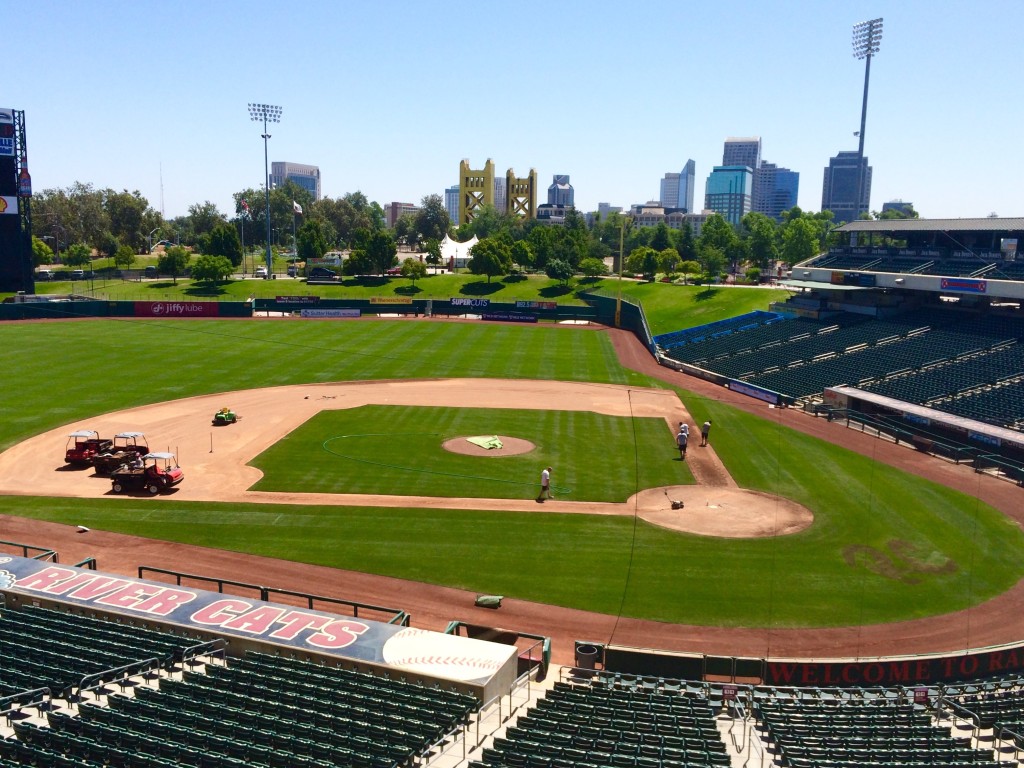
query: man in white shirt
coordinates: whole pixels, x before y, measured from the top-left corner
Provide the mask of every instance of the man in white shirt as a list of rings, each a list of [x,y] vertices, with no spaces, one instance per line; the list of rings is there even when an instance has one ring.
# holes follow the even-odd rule
[[[542,501],[546,498],[552,498],[550,491],[550,479],[551,467],[546,467],[541,474],[541,490],[537,501]]]

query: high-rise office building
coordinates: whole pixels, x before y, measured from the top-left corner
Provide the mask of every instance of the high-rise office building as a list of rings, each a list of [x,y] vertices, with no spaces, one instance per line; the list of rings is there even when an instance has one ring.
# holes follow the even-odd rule
[[[321,199],[321,180],[320,171],[317,166],[288,162],[274,161],[271,165],[270,184],[274,187],[279,187],[289,180],[311,193],[316,201]]]
[[[761,166],[754,171],[754,190],[752,204],[752,210],[763,214],[781,222],[781,214],[797,205],[799,185],[799,173],[762,160]]]
[[[548,187],[547,202],[548,206],[574,207],[574,190],[571,184],[569,175],[565,174],[557,174],[553,176],[553,183]]]
[[[842,151],[830,159],[829,166],[824,169],[824,177],[821,209],[833,211],[834,217],[833,221],[838,224],[857,220],[861,214],[869,211],[870,192],[873,170],[865,157],[859,162],[858,151]],[[861,175],[861,168],[863,168],[863,189],[859,190]]]
[[[692,212],[693,204],[695,177],[695,164],[693,160],[689,159],[680,173],[667,172],[661,181],[660,196],[661,205],[668,209],[684,209],[688,212]]]
[[[705,208],[721,215],[734,227],[738,227],[744,215],[751,211],[753,183],[753,169],[746,165],[735,165],[733,166],[716,166],[707,179],[705,195]]]
[[[761,142],[760,137],[748,137],[746,138],[727,138],[724,145],[722,166],[746,166],[755,172],[761,165]]]
[[[917,214],[911,202],[898,199],[883,203],[881,212],[884,213],[888,211],[897,211],[903,215],[917,217]]]
[[[444,190],[444,203],[451,222],[455,226],[460,226],[459,213],[459,200],[460,192],[459,185],[457,184]]]

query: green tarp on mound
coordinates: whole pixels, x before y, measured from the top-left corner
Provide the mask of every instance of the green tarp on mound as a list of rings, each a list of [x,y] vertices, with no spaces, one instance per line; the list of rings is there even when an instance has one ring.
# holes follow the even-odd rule
[[[502,442],[496,434],[492,436],[475,436],[466,438],[469,442],[487,450],[496,449],[501,449],[503,446]]]

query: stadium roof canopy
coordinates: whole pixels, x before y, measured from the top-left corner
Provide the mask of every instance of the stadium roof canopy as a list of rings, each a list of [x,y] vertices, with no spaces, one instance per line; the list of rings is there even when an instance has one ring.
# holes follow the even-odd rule
[[[892,219],[851,221],[838,227],[833,231],[850,233],[859,232],[882,232],[886,233],[903,232],[967,231],[974,232],[1011,232],[1024,230],[1024,217],[1008,218],[987,218],[934,219]]]

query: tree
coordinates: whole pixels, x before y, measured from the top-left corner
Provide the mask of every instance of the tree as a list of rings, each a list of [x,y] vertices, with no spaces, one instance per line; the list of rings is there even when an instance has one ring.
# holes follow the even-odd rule
[[[117,250],[114,256],[114,262],[117,267],[121,269],[129,269],[136,260],[135,252],[131,246],[122,244]]]
[[[208,237],[208,243],[203,252],[210,255],[224,257],[232,267],[237,267],[242,262],[242,248],[238,233],[233,225],[225,223],[215,225]]]
[[[415,216],[414,227],[420,239],[425,240],[435,239],[441,241],[447,234],[451,225],[450,218],[441,196],[437,194],[431,194],[422,197],[420,208]]]
[[[728,253],[737,237],[731,225],[719,214],[709,216],[703,226],[698,244],[698,251],[711,247],[716,248],[724,254]]]
[[[534,254],[529,242],[525,240],[519,240],[512,245],[511,252],[511,257],[514,264],[524,271],[530,269],[534,264]]]
[[[327,230],[329,226],[325,221],[318,219],[312,219],[305,222],[299,229],[297,233],[298,248],[297,255],[299,259],[308,262],[313,259],[322,257],[329,249]]]
[[[190,255],[187,249],[179,245],[169,247],[165,250],[164,254],[159,257],[157,265],[159,272],[171,275],[175,285],[178,274],[183,273],[189,262]]]
[[[656,227],[649,246],[660,252],[664,250],[672,245],[670,231],[664,222],[659,222]]]
[[[680,260],[679,254],[674,247],[668,247],[658,252],[658,267],[661,272],[668,274],[674,273]]]
[[[109,231],[122,243],[128,244],[135,250],[141,250],[145,242],[145,235],[160,223],[158,214],[150,208],[148,202],[138,190],[129,193],[126,189],[118,194],[108,188],[104,193],[104,208],[109,220]]]
[[[401,275],[405,278],[410,279],[414,286],[417,279],[421,279],[427,276],[426,265],[417,258],[409,257],[404,260],[401,266]]]
[[[198,257],[192,267],[191,274],[194,280],[200,282],[217,282],[227,280],[233,271],[233,264],[224,256],[205,254]]]
[[[486,275],[488,284],[492,277],[507,274],[512,265],[511,249],[497,238],[492,237],[480,241],[471,248],[471,258],[468,264],[468,269],[472,274],[481,275]]]
[[[685,260],[680,263],[678,269],[683,274],[684,280],[684,284],[686,283],[690,275],[699,274],[701,267],[698,261],[694,260]]]
[[[545,273],[549,278],[560,281],[561,285],[567,286],[574,274],[574,270],[571,264],[566,260],[558,258],[554,258],[549,260],[545,267]]]
[[[787,265],[791,267],[795,264],[810,258],[816,254],[819,246],[818,228],[807,218],[801,217],[788,222],[783,231],[783,237],[782,256]]]
[[[389,232],[380,230],[375,230],[366,237],[363,247],[372,272],[383,275],[386,270],[397,263],[396,255],[397,247]]]
[[[394,236],[397,242],[406,244],[412,249],[418,241],[419,237],[415,224],[417,218],[408,212],[399,217],[395,224],[393,231]]]
[[[54,256],[53,251],[43,240],[33,235],[32,242],[33,262],[34,266],[39,266],[45,264],[51,264]]]
[[[442,256],[439,242],[434,239],[426,240],[425,246],[426,254],[425,259],[426,263],[436,267],[441,263]]]
[[[774,220],[760,213],[752,212],[743,217],[742,224],[745,230],[749,231],[748,244],[750,259],[755,267],[763,271],[769,269],[779,257],[778,241],[779,237],[778,228]]]
[[[692,226],[686,221],[676,237],[676,249],[683,261],[692,261],[696,259],[697,255],[696,243],[694,239]]]
[[[587,277],[590,278],[606,275],[608,271],[604,261],[600,259],[588,257],[581,260],[579,266],[580,271]]]
[[[208,201],[189,206],[187,218],[191,229],[189,242],[193,243],[198,236],[212,232],[217,225],[227,222],[225,216],[221,214],[214,203]]]
[[[72,267],[83,267],[89,264],[91,260],[92,251],[88,246],[82,243],[73,243],[65,250],[64,259],[65,264]]]
[[[726,260],[726,253],[719,248],[714,246],[707,246],[701,250],[701,256],[704,273],[706,280],[712,281],[718,278],[722,273]]]
[[[654,281],[658,268],[658,252],[648,246],[642,246],[635,249],[630,253],[625,262],[625,269],[630,272],[642,274],[645,279]]]

